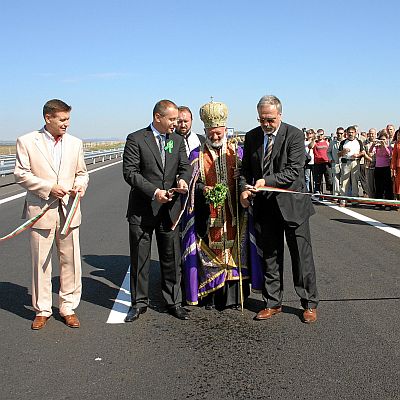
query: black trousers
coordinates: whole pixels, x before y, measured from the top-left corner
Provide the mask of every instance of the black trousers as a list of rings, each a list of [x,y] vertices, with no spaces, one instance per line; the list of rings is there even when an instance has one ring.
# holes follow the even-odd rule
[[[374,172],[374,168],[365,168],[366,186],[367,194],[369,198],[375,198],[375,187]]]
[[[366,171],[365,163],[363,164],[360,163],[360,171],[359,178],[362,189],[364,194],[368,194],[368,189],[369,189],[367,184]]]
[[[376,198],[381,199],[393,199],[393,183],[392,183],[390,167],[375,167],[374,174],[375,188],[376,194]]]
[[[181,261],[179,229],[171,230],[171,222],[168,214],[162,211],[155,226],[144,226],[129,224],[130,254],[131,266],[130,279],[131,297],[132,307],[144,307],[149,305],[149,274],[151,258],[151,244],[153,232],[155,231],[160,263],[161,275],[161,287],[163,297],[168,307],[180,306],[182,301],[181,282]]]
[[[329,172],[329,163],[322,163],[318,164],[314,164],[314,171],[315,187],[315,191],[318,192],[323,193],[322,188],[322,179],[324,175],[326,186],[327,191],[331,192],[332,190],[332,183],[331,176]]]
[[[294,287],[296,292],[300,298],[303,308],[316,308],[319,300],[317,291],[315,267],[313,257],[308,219],[300,225],[290,224],[284,220],[274,196],[265,201],[261,221],[261,235],[264,263],[264,279],[263,298],[266,308],[281,306],[283,298],[283,280],[284,258],[284,235],[286,235],[286,240],[290,253],[291,258]]]

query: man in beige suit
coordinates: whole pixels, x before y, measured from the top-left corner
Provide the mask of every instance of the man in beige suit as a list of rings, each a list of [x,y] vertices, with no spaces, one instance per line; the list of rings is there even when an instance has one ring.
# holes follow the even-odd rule
[[[30,228],[30,239],[33,271],[32,288],[32,301],[36,316],[31,327],[35,330],[43,328],[52,314],[52,269],[51,258],[53,243],[56,242],[60,271],[59,312],[68,327],[78,328],[80,323],[74,311],[79,303],[81,295],[81,262],[79,242],[79,226],[81,222],[81,214],[79,205],[71,222],[71,229],[65,235],[61,234],[65,221],[77,193],[84,195],[88,182],[88,175],[83,155],[82,141],[66,133],[69,124],[71,107],[60,100],[53,99],[47,102],[42,109],[46,125],[40,130],[32,132],[18,138],[16,166],[14,173],[16,181],[27,190],[23,218],[31,218],[39,214],[46,206],[50,205],[49,210]]]

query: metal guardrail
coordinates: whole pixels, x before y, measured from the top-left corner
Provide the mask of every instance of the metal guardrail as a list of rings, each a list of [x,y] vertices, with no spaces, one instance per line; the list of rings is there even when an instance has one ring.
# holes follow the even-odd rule
[[[9,159],[1,159],[0,162],[0,176],[4,176],[13,173],[15,165],[15,156],[13,159],[7,158]]]
[[[91,164],[95,164],[99,162],[103,162],[107,160],[115,159],[121,157],[122,157],[124,149],[118,149],[116,150],[100,151],[96,151],[84,153],[84,157],[86,165]],[[88,162],[91,160],[93,162]]]
[[[115,150],[99,151],[85,152],[84,155],[85,162],[87,165],[105,161],[122,157],[123,149],[113,149]],[[14,171],[16,160],[15,156],[12,157],[8,156],[0,159],[0,177],[8,175],[13,173]]]

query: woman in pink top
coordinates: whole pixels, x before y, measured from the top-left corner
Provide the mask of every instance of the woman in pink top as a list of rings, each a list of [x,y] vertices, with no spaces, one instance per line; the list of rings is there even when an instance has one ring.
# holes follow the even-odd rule
[[[371,153],[375,154],[376,161],[374,175],[375,184],[376,198],[381,199],[393,199],[393,191],[390,166],[391,161],[392,149],[389,143],[387,134],[383,131],[379,136],[379,138],[370,149]]]
[[[396,131],[395,138],[395,142],[393,148],[392,156],[391,165],[392,174],[394,182],[394,192],[396,196],[397,199],[400,199],[400,133],[400,129]],[[397,209],[400,210],[400,208]]]

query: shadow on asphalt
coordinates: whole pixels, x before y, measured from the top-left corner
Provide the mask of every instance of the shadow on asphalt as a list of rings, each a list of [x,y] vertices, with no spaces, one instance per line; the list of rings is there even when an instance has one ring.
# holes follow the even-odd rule
[[[344,302],[363,301],[376,301],[395,300],[400,300],[400,297],[379,297],[375,298],[350,298],[342,299],[321,299],[318,301],[323,302]]]
[[[93,278],[82,276],[82,290],[81,301],[85,301],[108,309],[112,309],[114,304],[114,299],[119,291],[114,287]],[[52,289],[53,293],[58,294],[60,287],[60,277],[55,275],[52,279]]]
[[[82,255],[82,268],[83,272],[82,281],[82,293],[81,300],[112,310],[114,304],[114,300],[117,296],[120,287],[127,271],[129,264],[129,257],[118,255],[106,255],[102,256],[96,255]],[[52,277],[52,292],[58,294],[60,287],[59,276]],[[96,269],[89,272],[95,279],[84,275],[86,267],[84,263]],[[112,284],[107,284],[107,281]]]
[[[263,301],[253,298],[248,298],[244,304],[244,308],[252,312],[257,313],[262,310],[265,306]],[[297,316],[301,319],[303,314],[303,310],[301,309],[285,305],[283,305],[282,308],[282,312],[288,314],[296,315]]]
[[[82,256],[82,261],[98,270],[91,271],[90,275],[103,278],[112,283],[116,286],[120,287],[122,283],[130,263],[130,259],[129,256],[121,255],[96,255],[88,254]]]
[[[31,307],[32,302],[30,293],[28,295],[28,288],[19,285],[14,283],[8,282],[0,282],[0,308],[23,318],[28,320],[32,320],[36,314],[31,310],[27,307]]]
[[[84,276],[82,278],[82,300],[107,308],[111,310],[114,305],[114,300],[117,296],[128,269],[130,262],[130,256],[114,255],[83,255],[82,260],[87,264],[97,269],[89,273],[96,278],[101,278],[105,281]],[[150,265],[149,282],[149,307],[158,312],[165,312],[165,306],[161,291],[160,269],[158,261],[152,260]],[[53,291],[58,292],[59,283],[57,279],[53,283]],[[106,280],[113,284],[108,286]]]

